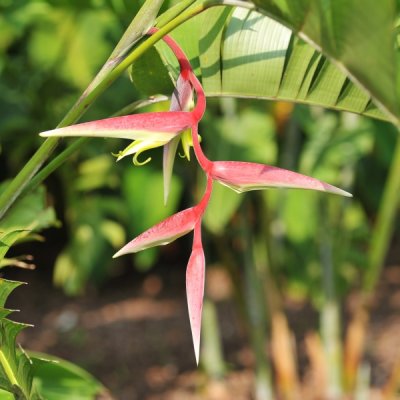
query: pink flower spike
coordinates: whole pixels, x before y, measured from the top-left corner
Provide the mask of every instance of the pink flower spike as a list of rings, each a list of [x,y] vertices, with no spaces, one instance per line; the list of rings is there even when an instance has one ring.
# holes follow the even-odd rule
[[[332,193],[348,197],[353,197],[350,193],[321,181],[295,172],[267,165],[247,162],[223,161],[212,162],[211,173],[212,178],[240,193],[246,191],[269,188],[288,188],[309,189]]]
[[[186,274],[186,287],[188,310],[195,355],[197,366],[199,362],[202,314],[204,291],[205,269],[205,260],[201,238],[201,224],[199,221],[194,228],[194,235],[192,251],[188,264]]]
[[[122,138],[134,140],[143,140],[150,139],[153,141],[169,141],[180,132],[192,126],[193,117],[190,112],[177,111],[175,112],[156,112],[130,115],[99,120],[78,124],[43,132],[39,134],[44,137],[53,136],[74,136],[97,137]]]
[[[148,248],[161,245],[165,245],[171,242],[193,230],[196,223],[199,219],[201,215],[201,211],[198,206],[195,206],[174,214],[166,219],[155,225],[144,232],[128,243],[112,257],[115,258],[130,253],[135,253]]]

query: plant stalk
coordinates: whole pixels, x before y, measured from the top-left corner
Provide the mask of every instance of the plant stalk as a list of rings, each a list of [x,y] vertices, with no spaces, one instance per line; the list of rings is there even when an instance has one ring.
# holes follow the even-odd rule
[[[325,353],[327,369],[327,383],[326,394],[328,399],[340,399],[342,392],[341,377],[342,353],[340,335],[340,319],[338,299],[336,294],[333,251],[332,246],[332,237],[328,216],[328,199],[325,197],[320,199],[321,203],[320,212],[320,220],[325,222],[322,223],[320,235],[320,253],[323,275],[323,279],[324,301],[320,315],[321,333]]]
[[[222,349],[220,335],[216,306],[212,300],[206,298],[203,303],[202,342],[202,365],[208,375],[213,379],[217,380],[222,379],[225,373],[225,369]]]
[[[249,199],[244,199],[241,216],[242,220],[241,226],[242,228],[244,241],[243,256],[245,275],[245,292],[247,311],[247,316],[249,323],[251,341],[256,362],[255,395],[255,400],[271,400],[272,394],[270,368],[266,354],[267,334],[267,327],[265,303],[265,296],[262,277],[259,270],[256,265],[253,253],[254,249],[254,245],[251,236],[251,205]]]
[[[376,223],[372,233],[370,248],[368,256],[368,269],[364,277],[363,288],[364,294],[368,297],[372,294],[380,276],[388,249],[390,244],[390,240],[395,227],[395,217],[399,206],[400,200],[400,137],[398,137],[393,158],[384,190],[380,206],[378,212]]]

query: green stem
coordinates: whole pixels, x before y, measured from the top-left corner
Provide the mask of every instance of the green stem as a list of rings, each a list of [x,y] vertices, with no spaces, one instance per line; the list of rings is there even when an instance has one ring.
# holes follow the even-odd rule
[[[221,343],[220,332],[216,307],[213,301],[206,298],[203,305],[202,330],[202,365],[208,375],[213,379],[222,379],[225,373],[225,368]]]
[[[50,162],[39,172],[33,177],[26,187],[24,191],[27,192],[35,188],[49,176],[53,172],[57,169],[76,151],[85,144],[92,139],[87,137],[83,137],[78,139],[77,139],[56,157]]]
[[[249,199],[244,199],[241,216],[242,220],[241,226],[244,240],[244,246],[243,250],[245,275],[245,287],[246,297],[247,315],[249,322],[251,342],[256,361],[255,384],[255,400],[268,400],[272,398],[271,380],[269,363],[266,355],[267,333],[267,326],[265,302],[265,296],[263,284],[263,278],[260,273],[259,267],[256,263],[254,256],[254,243],[251,234],[251,226],[249,221],[251,220],[251,204]]]
[[[342,390],[341,385],[341,355],[342,351],[340,341],[340,320],[338,300],[336,291],[333,250],[332,226],[330,222],[328,204],[329,199],[325,196],[320,198],[320,217],[321,223],[319,236],[320,238],[320,257],[322,266],[323,278],[322,284],[324,295],[324,300],[320,314],[321,334],[325,352],[327,369],[327,381],[326,394],[328,399],[336,399],[340,398]],[[336,197],[334,200],[338,204]]]
[[[62,120],[58,127],[62,127],[70,125],[77,121],[97,98],[137,59],[164,36],[181,24],[198,14],[211,7],[221,5],[238,6],[251,9],[256,8],[253,4],[242,1],[228,0],[211,0],[189,8],[159,29],[159,31],[140,44],[124,59],[104,76],[102,80],[94,87],[90,86],[90,91],[86,90],[82,96]],[[1,219],[18,197],[26,188],[29,182],[43,164],[54,150],[61,139],[57,137],[47,138],[41,146],[13,180],[0,195],[0,217]]]
[[[7,358],[4,354],[3,351],[0,350],[0,364],[1,364],[6,375],[12,385],[14,385],[19,386],[18,382],[14,373],[9,363]]]
[[[384,191],[375,226],[372,233],[371,242],[368,258],[368,269],[364,278],[363,288],[366,295],[370,295],[373,291],[379,278],[385,259],[386,254],[390,243],[390,239],[395,226],[395,217],[399,205],[400,199],[400,137],[398,137],[393,159],[385,186]]]

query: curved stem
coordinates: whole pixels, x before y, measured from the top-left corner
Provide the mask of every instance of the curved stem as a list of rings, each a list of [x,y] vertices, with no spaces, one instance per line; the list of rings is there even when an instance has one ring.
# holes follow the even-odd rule
[[[211,170],[212,166],[213,163],[206,157],[201,148],[198,138],[198,126],[199,125],[195,124],[192,127],[192,138],[194,150],[197,159],[201,167],[208,175]]]
[[[189,73],[192,69],[191,65],[186,55],[176,41],[172,39],[172,37],[166,34],[162,39],[170,48],[173,52],[179,63],[180,67],[180,73],[184,79],[188,79]],[[159,31],[159,29],[153,26],[148,32],[149,35],[152,35]]]
[[[212,179],[210,174],[207,174],[207,183],[205,191],[203,196],[201,200],[198,205],[198,206],[201,210],[201,213],[200,218],[201,218],[205,211],[211,196],[213,184],[213,179]]]
[[[192,251],[195,249],[203,249],[202,243],[201,228],[201,221],[197,222],[194,228],[193,242]]]
[[[200,121],[205,111],[206,107],[206,99],[203,87],[193,71],[190,63],[186,55],[182,49],[172,37],[166,34],[162,39],[170,48],[172,50],[178,61],[180,66],[180,73],[184,79],[189,79],[189,80],[196,92],[197,96],[197,100],[196,105],[192,112],[192,114],[196,122]],[[154,27],[149,30],[148,34],[152,35],[159,31],[159,29]]]
[[[195,74],[191,71],[190,70],[189,79],[194,88],[196,92],[197,98],[196,105],[192,112],[192,114],[194,118],[197,122],[201,119],[205,111],[206,107],[206,99],[203,87],[202,86]]]

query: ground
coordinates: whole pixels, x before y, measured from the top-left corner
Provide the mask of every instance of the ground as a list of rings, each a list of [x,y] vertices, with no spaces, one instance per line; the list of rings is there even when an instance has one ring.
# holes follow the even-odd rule
[[[253,369],[254,362],[249,346],[249,342],[232,301],[224,300],[217,303],[218,315],[221,327],[223,349],[228,372],[226,380],[209,382],[201,368],[196,368],[192,347],[186,307],[183,266],[168,269],[156,268],[145,274],[129,271],[108,281],[105,285],[98,289],[90,288],[84,296],[76,298],[66,297],[60,289],[53,288],[49,272],[35,271],[17,271],[6,273],[7,277],[26,281],[30,284],[19,288],[11,295],[8,306],[22,310],[13,318],[36,325],[20,334],[19,340],[24,348],[52,354],[69,360],[87,369],[109,389],[114,399],[129,400],[231,399],[242,400],[252,399]],[[390,265],[385,269],[374,304],[368,338],[366,361],[372,365],[372,382],[375,387],[383,387],[391,371],[400,359],[400,266]],[[296,336],[301,379],[308,382],[308,362],[305,349],[304,339],[307,332],[318,325],[317,314],[307,305],[301,305],[288,302],[286,306],[290,325]]]

